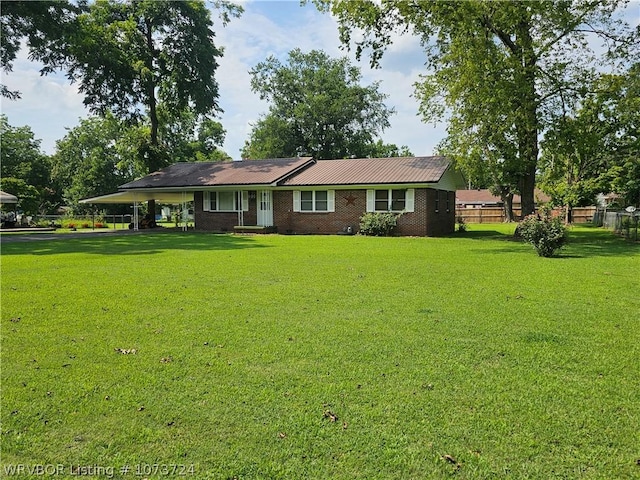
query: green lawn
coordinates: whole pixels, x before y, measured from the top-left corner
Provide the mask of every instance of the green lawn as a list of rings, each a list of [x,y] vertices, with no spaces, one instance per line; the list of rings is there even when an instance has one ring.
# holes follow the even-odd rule
[[[597,228],[575,227],[559,258],[539,258],[530,246],[510,240],[513,225],[471,225],[469,232],[445,238],[374,238],[355,236],[241,236],[194,233],[151,233],[4,243],[2,247],[2,461],[0,478],[82,478],[393,479],[458,478],[465,479],[640,478],[640,247]],[[49,475],[10,474],[8,468],[48,468]]]

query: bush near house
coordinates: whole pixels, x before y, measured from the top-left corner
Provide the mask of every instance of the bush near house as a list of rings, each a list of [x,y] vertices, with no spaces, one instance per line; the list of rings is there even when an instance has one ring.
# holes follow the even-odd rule
[[[363,215],[360,219],[360,233],[369,236],[391,236],[394,232],[397,226],[397,219],[402,214],[396,214],[389,212],[370,212]]]

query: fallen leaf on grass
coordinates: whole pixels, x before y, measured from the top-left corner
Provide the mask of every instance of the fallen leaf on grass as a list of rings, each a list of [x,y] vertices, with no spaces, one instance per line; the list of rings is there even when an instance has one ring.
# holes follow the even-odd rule
[[[450,463],[454,466],[455,470],[457,470],[461,468],[461,465],[455,458],[448,454],[445,454],[442,458],[449,463]]]
[[[132,349],[114,348],[115,351],[124,355],[130,355],[128,354],[134,355],[138,352],[137,351],[136,349]]]
[[[15,317],[10,319],[11,322],[16,323],[20,322],[21,318],[22,317]]]
[[[283,432],[279,432],[278,435],[278,437],[282,439],[286,438],[287,434]]]
[[[338,416],[329,410],[326,410],[323,415],[324,418],[328,418],[331,422],[335,422],[338,420]]]
[[[173,358],[170,356],[166,357],[161,358],[160,362],[163,363],[169,363],[173,361]]]

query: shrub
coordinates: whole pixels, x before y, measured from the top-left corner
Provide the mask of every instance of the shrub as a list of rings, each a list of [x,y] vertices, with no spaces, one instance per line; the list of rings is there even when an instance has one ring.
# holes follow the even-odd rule
[[[370,212],[363,215],[360,219],[360,233],[364,235],[375,236],[391,236],[397,226],[397,219],[402,214],[396,214],[389,212]]]
[[[550,210],[546,209],[539,214],[533,214],[526,217],[519,223],[515,234],[532,245],[536,250],[539,256],[548,257],[553,256],[555,252],[567,243],[567,233],[566,228],[559,217],[553,217]]]
[[[463,216],[459,215],[461,216],[457,216],[456,220],[457,226],[457,231],[460,232],[466,232],[467,228],[467,226]]]

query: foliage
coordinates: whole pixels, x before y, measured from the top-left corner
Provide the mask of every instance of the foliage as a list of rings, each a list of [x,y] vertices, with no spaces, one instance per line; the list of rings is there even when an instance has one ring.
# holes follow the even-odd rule
[[[74,24],[77,13],[83,8],[83,2],[72,2],[65,0],[41,0],[37,1],[19,1],[3,2],[1,10],[0,23],[0,58],[3,71],[9,72],[24,40],[29,50],[29,57],[44,62],[44,66],[40,73],[47,73],[59,65],[64,56],[61,49],[63,44],[75,33]],[[0,85],[0,96],[12,99],[20,98],[20,93],[15,91],[9,91],[5,85]]]
[[[637,54],[640,38],[635,29],[612,15],[617,8],[626,4],[625,0],[601,0],[592,2],[548,1],[515,2],[445,1],[417,2],[345,2],[337,0],[315,0],[316,4],[332,13],[339,20],[341,40],[346,44],[355,43],[358,57],[367,49],[371,49],[372,64],[378,64],[384,51],[399,34],[412,33],[419,36],[425,48],[427,73],[416,85],[416,95],[420,102],[420,112],[426,121],[450,119],[449,133],[455,140],[452,144],[462,146],[461,155],[473,147],[479,151],[475,161],[487,160],[506,169],[496,186],[505,185],[521,194],[523,214],[534,212],[534,190],[539,147],[538,136],[548,120],[560,114],[562,106],[576,101],[578,87],[594,73],[597,63],[594,45],[600,40],[604,43],[601,57],[609,62],[623,61]]]
[[[408,157],[411,157],[413,154],[406,144],[399,147],[394,144],[386,144],[380,139],[379,139],[370,146],[366,155],[363,155],[370,158]]]
[[[458,232],[466,232],[467,230],[467,225],[463,216],[462,217],[461,215],[456,217],[457,229]]]
[[[359,233],[363,235],[374,236],[389,236],[393,234],[397,226],[397,220],[402,214],[397,214],[390,212],[366,212],[360,219]]]
[[[140,144],[145,142],[146,133],[144,128],[127,126],[108,113],[103,117],[91,117],[81,120],[78,126],[68,131],[64,138],[56,142],[56,152],[52,158],[52,177],[60,186],[66,205],[70,207],[74,213],[88,213],[95,207],[91,205],[78,204],[79,200],[114,192],[120,185],[131,181],[145,172],[145,166],[139,164],[138,149]],[[129,213],[129,207],[120,206],[110,206],[110,213]]]
[[[541,165],[542,176],[541,185],[557,204],[571,207],[593,204],[598,193],[616,192],[625,197],[626,204],[640,204],[640,64],[635,64],[623,75],[603,74],[594,83],[585,95],[577,109],[556,120],[545,134],[542,144],[543,150]]]
[[[11,127],[5,115],[0,115],[0,137],[2,141],[2,147],[0,151],[0,177],[6,191],[19,197],[18,208],[30,215],[44,213],[53,209],[59,204],[60,198],[53,187],[50,174],[51,168],[51,159],[40,151],[40,140],[36,139],[29,126]]]
[[[203,1],[176,1],[132,2],[99,1],[90,5],[89,11],[78,18],[80,29],[76,41],[69,45],[68,77],[79,84],[79,91],[85,95],[85,103],[91,111],[103,115],[110,110],[117,118],[138,120],[142,118],[148,119],[149,133],[145,143],[140,145],[139,152],[147,172],[156,170],[168,163],[171,154],[160,140],[159,104],[173,117],[177,117],[187,109],[206,118],[219,112],[218,97],[218,84],[214,76],[222,50],[215,45],[210,14]],[[227,2],[217,2],[228,21],[228,15],[239,15],[242,9]]]
[[[375,136],[389,126],[389,116],[394,112],[383,104],[386,95],[379,92],[379,83],[364,87],[360,85],[361,77],[360,69],[351,65],[347,57],[332,59],[325,52],[314,50],[307,54],[296,48],[290,52],[286,64],[271,56],[251,70],[251,89],[270,103],[269,111],[254,125],[242,151],[242,158],[266,158],[308,155],[318,159],[365,157],[370,152]]]
[[[355,236],[255,236],[153,233],[11,243],[2,238],[2,465],[62,463],[70,480],[69,465],[97,465],[116,468],[114,477],[135,478],[117,473],[124,464],[194,464],[194,479],[267,478],[306,479],[484,479],[502,477],[537,479],[586,477],[617,479],[637,477],[640,365],[635,354],[640,343],[636,284],[640,261],[639,248],[602,229],[579,227],[571,229],[570,261],[541,262],[522,244],[510,241],[513,225],[471,225],[466,236],[445,238],[390,238]],[[339,418],[324,418],[327,409]],[[138,351],[134,356],[115,349]],[[225,275],[212,275],[211,266]],[[249,296],[246,283],[254,280]]]
[[[18,198],[16,209],[27,215],[35,215],[39,213],[41,204],[40,200],[41,196],[39,191],[32,185],[27,184],[24,180],[18,178],[6,177],[2,177],[0,180],[0,190],[10,193]],[[7,208],[3,204],[3,209]]]
[[[550,209],[545,209],[539,214],[534,214],[526,216],[518,225],[517,230],[517,235],[527,242],[533,245],[539,256],[546,257],[552,257],[556,251],[563,247],[567,242],[567,230],[560,217],[554,217]]]
[[[162,105],[158,105],[158,112],[160,127],[159,135],[160,141],[170,153],[172,163],[200,161],[214,161],[231,160],[230,156],[219,148],[224,142],[226,133],[221,123],[215,120],[205,117],[199,119],[192,109],[186,109],[178,114],[172,114]]]

